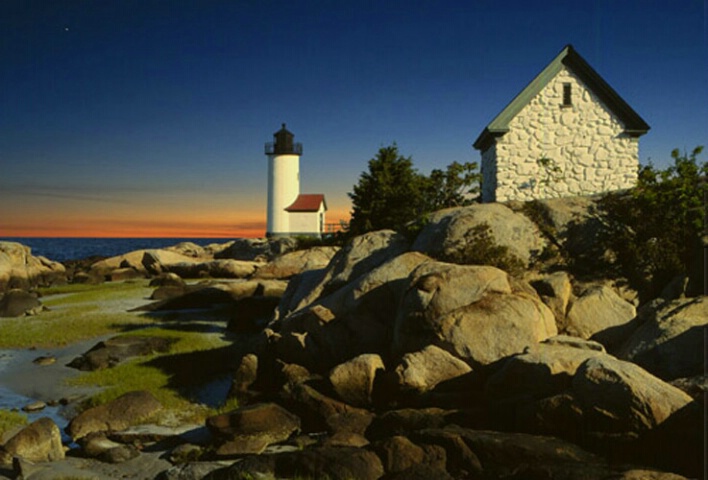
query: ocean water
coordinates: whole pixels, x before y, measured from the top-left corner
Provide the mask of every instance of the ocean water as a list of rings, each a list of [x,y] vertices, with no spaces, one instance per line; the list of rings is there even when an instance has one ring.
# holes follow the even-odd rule
[[[162,248],[175,245],[182,242],[190,242],[203,246],[215,243],[222,244],[228,242],[232,239],[224,238],[80,238],[0,237],[0,241],[6,241],[17,242],[30,247],[34,256],[43,256],[51,260],[60,262],[83,259],[94,256],[109,257],[120,255],[134,250]]]

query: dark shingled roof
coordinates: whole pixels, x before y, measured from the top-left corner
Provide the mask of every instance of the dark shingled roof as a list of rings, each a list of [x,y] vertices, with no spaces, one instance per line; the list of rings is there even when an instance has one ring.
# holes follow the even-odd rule
[[[494,138],[502,136],[509,131],[509,123],[534,96],[539,93],[558,72],[565,66],[582,80],[587,86],[625,126],[625,133],[635,136],[639,136],[646,133],[650,127],[617,93],[574,49],[572,45],[568,45],[544,69],[503,109],[481,133],[473,145],[475,149],[484,151],[492,145]]]
[[[323,194],[300,194],[293,203],[284,210],[290,212],[315,212],[319,210],[321,204],[324,204],[324,209],[327,210],[325,199]]]

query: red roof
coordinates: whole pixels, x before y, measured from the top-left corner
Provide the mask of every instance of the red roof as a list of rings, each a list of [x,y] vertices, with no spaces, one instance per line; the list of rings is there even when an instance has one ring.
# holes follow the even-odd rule
[[[324,209],[327,209],[323,194],[300,194],[293,203],[284,210],[290,212],[315,212],[319,210],[321,205],[324,204]]]

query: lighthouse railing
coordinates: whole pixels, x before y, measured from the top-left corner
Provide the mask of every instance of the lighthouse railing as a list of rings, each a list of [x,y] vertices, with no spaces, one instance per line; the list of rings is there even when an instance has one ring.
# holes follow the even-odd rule
[[[266,142],[265,145],[265,154],[269,155],[280,154],[289,154],[302,155],[302,144],[298,142],[290,145],[280,145],[275,142]]]

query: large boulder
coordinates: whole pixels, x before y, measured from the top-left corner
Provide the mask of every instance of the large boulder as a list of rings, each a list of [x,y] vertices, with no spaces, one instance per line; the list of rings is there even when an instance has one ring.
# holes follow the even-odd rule
[[[532,285],[542,300],[552,311],[556,319],[556,323],[559,331],[564,331],[566,327],[566,316],[569,305],[573,297],[571,280],[569,274],[563,271],[559,271],[544,276],[536,280],[531,282]]]
[[[238,279],[251,277],[263,263],[258,262],[227,259],[215,259],[217,260],[179,262],[179,263],[162,264],[160,271],[174,273],[183,278],[201,278],[205,277],[220,278],[233,278]]]
[[[649,317],[642,325],[623,345],[618,352],[618,357],[634,362],[655,375],[666,380],[672,380],[683,377],[691,377],[704,373],[705,345],[705,332],[708,327],[708,301],[706,296],[692,299],[684,299],[670,303],[650,312]]]
[[[258,238],[239,238],[230,243],[224,248],[214,251],[214,258],[219,259],[229,259],[249,261],[268,262],[281,255],[293,250],[297,247],[297,239],[289,237],[273,238],[274,239]]]
[[[378,373],[385,370],[383,362],[380,356],[376,354],[362,354],[350,360],[335,367],[330,371],[329,380],[340,398],[351,405],[361,407],[366,407],[371,405],[374,382]]]
[[[571,388],[573,396],[583,408],[587,424],[591,431],[612,433],[619,432],[641,432],[658,426],[672,415],[692,402],[692,398],[680,390],[662,381],[633,363],[622,361],[607,355],[591,357],[579,367],[573,379]]]
[[[109,278],[115,270],[129,268],[134,270],[143,275],[161,273],[163,265],[182,262],[191,262],[195,259],[172,251],[157,249],[144,249],[130,252],[120,255],[100,260],[92,264],[89,269],[88,274],[91,277],[96,277]]]
[[[0,292],[0,317],[17,317],[27,315],[34,315],[42,311],[43,307],[36,294],[18,289],[12,289],[3,294]]]
[[[75,441],[93,432],[112,431],[117,431],[125,429],[149,418],[162,410],[162,405],[152,394],[146,391],[134,391],[125,394],[108,403],[87,409],[72,419],[66,429],[67,432]]]
[[[276,258],[267,264],[259,268],[255,275],[256,278],[265,279],[287,279],[309,270],[317,270],[326,267],[339,249],[335,247],[315,247],[305,250],[301,250],[290,252]]]
[[[207,476],[204,480],[224,480],[238,478],[304,478],[342,480],[350,479],[365,480],[377,480],[383,476],[384,470],[380,459],[375,453],[365,449],[348,447],[344,448],[328,447],[320,447],[293,452],[286,452],[267,455],[249,456],[229,467],[214,471]]]
[[[287,440],[292,434],[300,429],[300,419],[275,403],[265,403],[247,406],[231,412],[208,418],[206,424],[209,429],[222,442],[216,451],[216,455],[223,456],[239,455],[253,453],[262,453],[267,446]]]
[[[100,342],[85,353],[71,361],[67,366],[83,371],[93,371],[112,367],[131,357],[148,355],[167,352],[175,340],[170,338],[149,336],[121,335]]]
[[[513,290],[506,273],[493,267],[479,266],[464,266],[431,261],[422,264],[412,272],[407,282],[407,288],[396,315],[393,337],[393,348],[395,353],[402,354],[419,350],[430,344],[437,345],[473,366],[487,365],[509,355],[520,352],[530,346],[558,333],[552,312],[537,298],[523,291]]]
[[[603,347],[597,343],[578,339],[574,341],[571,337],[558,336],[547,340],[518,355],[514,355],[504,360],[500,368],[487,381],[485,393],[490,404],[497,407],[507,404],[529,401],[558,394],[570,388],[572,380],[579,367],[588,359],[606,354]]]
[[[60,263],[52,261],[40,256],[32,256],[30,247],[14,242],[0,241],[0,293],[12,289],[28,289],[39,286],[46,286],[58,283],[66,283],[66,271],[64,266]]]
[[[395,370],[399,387],[403,390],[422,392],[431,390],[441,382],[462,376],[472,371],[471,367],[461,360],[455,357],[446,351],[434,345],[429,345],[419,351],[408,353],[404,355]]]
[[[324,372],[341,363],[363,353],[378,353],[384,356],[389,352],[392,327],[405,280],[414,268],[431,259],[419,253],[406,253],[396,257],[317,301],[275,322],[273,328],[278,330],[281,336],[277,344],[278,356],[287,363],[298,363],[313,371]]]
[[[24,428],[6,442],[3,448],[4,452],[0,452],[0,463],[5,463],[13,457],[19,457],[31,462],[49,462],[64,459],[65,455],[61,439],[60,431],[56,424],[49,418],[43,417]]]
[[[495,243],[508,248],[510,253],[514,255],[527,265],[539,255],[547,244],[536,225],[524,215],[515,212],[502,204],[491,203],[489,204],[476,204],[471,206],[442,210],[432,214],[429,222],[416,239],[412,247],[413,251],[419,251],[438,258],[452,258],[467,246],[477,228],[487,225]]]
[[[626,329],[631,327],[630,323],[636,316],[636,310],[634,306],[623,299],[607,286],[597,286],[589,289],[572,303],[567,314],[567,323],[566,330],[568,334],[587,339],[591,338],[600,342],[607,346],[617,342],[626,334]]]
[[[281,318],[306,306],[367,274],[379,266],[407,251],[409,244],[408,240],[402,235],[390,230],[384,230],[367,233],[356,237],[334,255],[324,270],[307,272],[303,275],[295,277],[283,298],[278,317]]]

